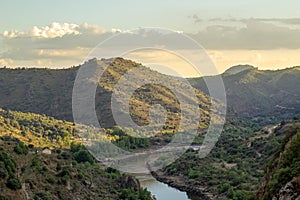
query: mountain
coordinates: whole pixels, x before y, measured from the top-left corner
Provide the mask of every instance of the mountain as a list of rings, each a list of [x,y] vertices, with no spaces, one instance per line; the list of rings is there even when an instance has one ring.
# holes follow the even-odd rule
[[[300,114],[300,87],[296,87],[300,84],[300,67],[294,67],[281,70],[277,70],[273,71],[269,70],[259,70],[250,66],[236,66],[217,76],[213,76],[189,79],[191,84],[198,89],[208,94],[208,90],[206,86],[205,81],[212,85],[216,83],[216,78],[219,77],[223,78],[227,97],[227,103],[229,110],[233,110],[239,116],[254,120],[263,124],[272,124],[273,120],[278,121],[286,119],[291,119],[292,117]]]
[[[122,174],[116,170],[110,168],[106,168],[97,162],[81,144],[76,142],[76,132],[72,123],[37,114],[8,111],[0,109],[0,195],[0,199],[8,200],[13,199],[43,199],[47,200],[56,199],[128,199],[126,198],[150,200],[150,194],[146,189],[141,189],[139,183],[134,177]]]
[[[234,66],[228,69],[224,72],[224,74],[231,75],[233,75],[241,72],[247,70],[252,70],[256,68],[250,65],[236,65],[238,66]]]
[[[264,199],[262,200],[272,199],[276,200],[283,199],[300,199],[300,122],[299,118],[291,122],[286,123],[282,123],[276,130],[275,134],[283,134],[284,136],[280,147],[265,167],[265,171],[266,175],[262,185],[258,193],[258,199]]]
[[[96,66],[103,69],[103,64],[108,66],[98,81],[98,85],[95,97],[96,99],[96,110],[100,124],[104,127],[113,127],[115,124],[111,109],[111,99],[114,87],[123,75],[131,70],[139,67],[143,70],[143,74],[136,74],[135,79],[129,81],[129,86],[137,87],[130,101],[130,113],[133,120],[138,124],[143,125],[150,124],[149,111],[151,105],[159,103],[166,108],[168,117],[165,127],[172,133],[178,125],[178,113],[180,109],[179,103],[174,93],[167,88],[159,84],[150,84],[140,87],[137,85],[136,80],[141,79],[150,80],[156,80],[157,83],[161,80],[173,87],[176,88],[178,93],[188,100],[191,98],[184,94],[184,85],[180,82],[176,80],[145,67],[138,63],[120,58],[115,59],[104,59],[100,60],[92,59],[80,66],[74,67],[67,69],[27,69],[23,68],[17,69],[0,69],[0,107],[17,111],[38,113],[69,121],[73,121],[72,110],[72,94],[74,82],[78,71],[80,67]],[[210,102],[210,98],[199,90],[195,90],[201,112],[202,122],[207,125],[209,120]],[[121,102],[120,110],[120,114],[125,113],[124,106],[125,102]],[[186,112],[191,115],[195,114],[193,108],[187,108]],[[120,92],[126,93],[126,88]],[[95,81],[91,79],[87,81]]]

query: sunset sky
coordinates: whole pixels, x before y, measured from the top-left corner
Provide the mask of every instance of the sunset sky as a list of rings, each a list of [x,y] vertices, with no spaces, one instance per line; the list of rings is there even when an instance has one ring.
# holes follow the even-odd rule
[[[1,23],[0,32],[0,66],[16,67],[20,66],[33,67],[68,67],[82,63],[89,53],[95,46],[111,36],[121,32],[130,34],[129,30],[141,27],[161,27],[181,32],[195,40],[205,49],[220,73],[234,64],[250,64],[263,69],[276,69],[300,65],[300,1],[296,0],[253,0],[249,1],[235,0],[187,0],[183,1],[159,0],[124,0],[120,1],[114,0],[105,1],[101,0],[80,0],[76,1],[66,0],[62,1],[56,0],[49,1],[37,0],[20,1],[14,0],[2,0],[0,16]],[[165,61],[169,60],[165,64],[173,65],[185,76],[193,76],[193,70],[186,70],[186,66],[175,59],[157,51],[152,51],[144,55],[140,53],[132,53],[131,58],[140,61],[150,62],[155,58],[160,58]],[[192,48],[189,53],[193,54]]]

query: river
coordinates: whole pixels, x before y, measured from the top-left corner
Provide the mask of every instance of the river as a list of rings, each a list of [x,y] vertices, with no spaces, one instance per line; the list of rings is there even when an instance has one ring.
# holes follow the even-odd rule
[[[146,163],[150,160],[152,160],[148,158],[150,157],[138,156],[130,159],[126,159],[122,160],[122,164],[119,163],[120,170],[123,171],[132,172],[136,172],[134,173],[129,173],[132,175],[136,177],[140,182],[141,186],[151,192],[152,196],[153,194],[157,200],[171,200],[169,199],[176,200],[200,200],[201,198],[193,196],[177,189],[167,185],[167,184],[157,181],[150,173],[148,167]],[[156,159],[157,155],[155,155]]]
[[[135,176],[140,182],[142,187],[145,188],[153,194],[157,200],[171,200],[169,199],[176,200],[191,200],[187,195],[185,192],[182,192],[174,188],[170,187],[166,184],[162,183],[158,181],[149,174],[139,174]]]

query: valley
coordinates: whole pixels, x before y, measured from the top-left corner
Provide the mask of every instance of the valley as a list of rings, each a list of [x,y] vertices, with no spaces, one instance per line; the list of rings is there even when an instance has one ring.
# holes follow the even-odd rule
[[[166,121],[161,131],[151,132],[135,132],[131,128],[116,126],[110,106],[110,101],[115,86],[122,76],[135,67],[142,67],[149,76],[167,80],[166,76],[132,61],[117,57],[99,80],[95,97],[97,118],[102,128],[101,132],[91,124],[80,125],[87,131],[84,135],[78,131],[72,115],[72,91],[77,72],[81,66],[58,70],[50,69],[0,69],[0,108],[0,130],[1,144],[0,171],[1,199],[70,199],[75,196],[79,199],[154,199],[150,192],[160,199],[165,199],[165,196],[175,195],[180,199],[232,199],[237,200],[250,199],[279,199],[291,184],[295,188],[290,195],[292,200],[299,196],[299,184],[298,153],[299,111],[300,92],[298,87],[293,87],[299,83],[299,66],[275,71],[264,71],[248,66],[234,67],[221,75],[224,80],[228,103],[226,121],[221,135],[212,151],[204,158],[199,158],[199,150],[205,138],[211,115],[211,106],[212,100],[221,106],[222,102],[210,98],[203,79],[213,83],[215,77],[208,77],[188,79],[194,88],[201,115],[197,135],[191,144],[178,145],[159,152],[160,148],[170,143],[178,130],[180,118],[180,106],[174,94],[166,88],[159,85],[151,84],[138,88],[130,100],[130,115],[135,123],[144,126],[151,122],[149,111],[152,104],[159,104],[166,109]],[[133,164],[141,174],[127,174],[106,166],[98,160],[88,146],[82,146],[93,142],[110,142],[122,149],[136,154],[121,159],[115,157],[107,161],[114,163],[120,163],[138,158],[145,158]],[[175,152],[179,149],[186,149],[185,153],[173,162],[156,171],[155,164],[166,161],[169,153]],[[82,65],[98,65],[103,62],[111,61],[91,59]],[[186,110],[188,116],[195,112],[189,106]],[[173,80],[169,82],[179,88],[181,83]],[[151,133],[151,137],[134,137],[134,135],[148,136]],[[157,154],[152,154],[152,150],[158,150]],[[120,115],[127,110],[120,109]],[[285,155],[284,159],[278,155]],[[155,179],[151,178],[150,173]]]

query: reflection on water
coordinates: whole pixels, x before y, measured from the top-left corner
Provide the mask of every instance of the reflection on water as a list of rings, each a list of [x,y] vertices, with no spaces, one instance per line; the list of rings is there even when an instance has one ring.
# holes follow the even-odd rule
[[[135,175],[139,180],[141,184],[142,187],[146,188],[155,196],[157,200],[171,200],[169,199],[176,200],[190,200],[190,199],[185,192],[182,192],[174,188],[170,187],[166,184],[159,182],[153,178],[150,174],[138,174],[140,175]]]

